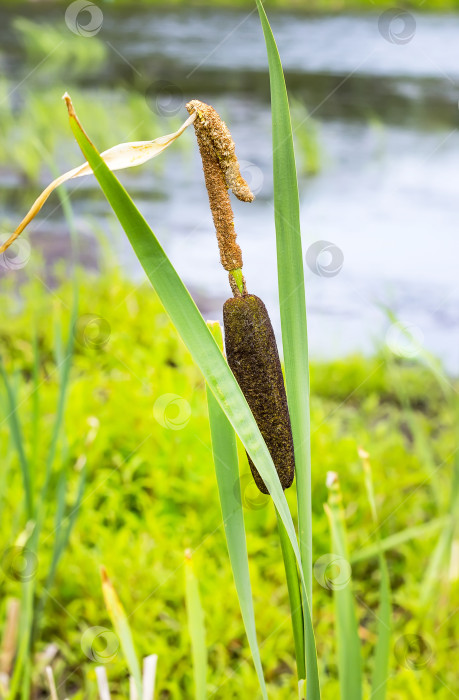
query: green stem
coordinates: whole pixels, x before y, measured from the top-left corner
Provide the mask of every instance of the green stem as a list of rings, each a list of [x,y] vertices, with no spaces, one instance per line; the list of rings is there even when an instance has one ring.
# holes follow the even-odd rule
[[[286,575],[290,605],[297,666],[298,680],[306,679],[305,658],[304,629],[304,623],[301,594],[297,568],[295,556],[288,535],[276,509],[279,534]]]
[[[244,292],[244,281],[241,267],[237,269],[231,270],[231,274],[233,277],[241,294],[245,293]]]

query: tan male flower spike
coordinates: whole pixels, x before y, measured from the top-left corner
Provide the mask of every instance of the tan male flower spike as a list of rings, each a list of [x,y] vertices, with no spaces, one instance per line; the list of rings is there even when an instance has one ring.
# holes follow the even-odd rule
[[[239,166],[235,153],[235,146],[229,130],[213,107],[198,100],[192,100],[186,106],[188,112],[197,114],[194,125],[201,156],[206,186],[220,252],[221,265],[229,272],[229,279],[233,292],[237,295],[245,290],[245,285],[241,270],[243,264],[241,250],[236,241],[236,233],[234,227],[234,217],[228,193],[229,188],[241,201],[252,202],[254,197],[247,183],[241,175]]]
[[[213,107],[198,100],[192,100],[186,106],[190,114],[196,112],[198,119],[195,123],[195,129],[199,136],[201,141],[211,147],[216,155],[220,166],[224,174],[228,189],[232,190],[236,197],[242,201],[252,202],[254,197],[246,181],[241,175],[238,161],[235,152],[235,146],[228,127]]]

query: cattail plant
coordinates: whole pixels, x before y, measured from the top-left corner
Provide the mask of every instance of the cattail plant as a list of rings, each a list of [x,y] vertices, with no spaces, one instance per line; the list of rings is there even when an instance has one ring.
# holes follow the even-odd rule
[[[221,264],[229,274],[229,280],[234,296],[224,303],[223,314],[227,360],[250,407],[269,450],[283,488],[291,486],[294,475],[294,449],[287,401],[278,351],[270,319],[266,307],[260,298],[247,292],[245,279],[242,273],[243,261],[240,247],[236,241],[234,218],[229,196],[228,189],[241,201],[250,202],[255,198],[241,175],[233,141],[229,130],[213,107],[194,99],[187,104],[188,111],[197,115],[194,125],[203,165],[204,176],[219,247]],[[249,454],[249,463],[256,484],[262,493],[269,493]]]
[[[213,454],[228,549],[243,620],[263,699],[268,697],[258,644],[249,571],[236,442],[238,435],[246,451],[255,481],[260,491],[270,494],[278,519],[280,543],[284,560],[291,610],[300,700],[320,700],[320,683],[312,616],[312,528],[308,349],[303,264],[300,228],[298,187],[288,100],[280,57],[261,1],[256,0],[266,42],[270,77],[273,139],[274,200],[282,342],[285,371],[285,386],[271,323],[263,302],[248,291],[242,271],[242,253],[237,241],[228,189],[245,202],[254,198],[241,175],[229,131],[213,108],[195,99],[186,105],[190,115],[178,132],[152,141],[120,145],[100,155],[82,127],[69,96],[65,96],[71,128],[87,163],[56,180],[45,190],[0,252],[19,235],[57,185],[70,178],[93,172],[165,309],[206,381]],[[227,272],[233,296],[225,302],[223,312],[227,361],[223,354],[223,342],[220,324],[207,324],[159,242],[112,170],[142,163],[171,144],[192,122],[197,136],[222,265]],[[357,644],[356,625],[352,619],[352,643],[340,646],[340,665],[345,675],[342,687],[355,692],[342,700],[354,700],[361,695],[362,675],[360,663],[351,668]],[[349,628],[350,592],[336,596],[340,635]],[[295,471],[298,512],[298,536],[284,492],[293,481]],[[383,679],[378,687],[378,700],[384,700],[387,672],[387,643],[378,657],[379,677]],[[125,656],[133,658],[123,619],[118,616],[117,625],[124,624]],[[134,664],[135,685],[140,689],[140,669]],[[335,536],[334,547],[343,546],[343,538]],[[111,594],[107,580],[104,593]],[[332,519],[336,512],[329,503]],[[197,649],[202,649],[202,634]]]
[[[93,172],[125,231],[158,296],[207,382],[214,458],[230,557],[245,627],[263,697],[268,698],[257,639],[249,572],[235,438],[237,434],[246,450],[255,480],[260,490],[271,495],[277,512],[282,553],[284,558],[291,608],[299,684],[300,699],[304,697],[303,687],[307,678],[309,698],[316,700],[320,697],[317,662],[310,607],[309,566],[303,564],[291,514],[283,490],[292,484],[294,473],[293,437],[279,357],[269,317],[262,301],[247,291],[242,271],[242,256],[237,243],[228,189],[247,201],[254,198],[239,171],[230,134],[213,109],[197,101],[189,104],[190,116],[177,132],[153,141],[119,145],[99,156],[79,121],[69,96],[65,95],[72,130],[88,162],[54,181],[38,198],[22,222],[1,249],[0,253],[12,244],[38,212],[54,188],[66,180]],[[225,303],[224,316],[227,355],[233,374],[213,336],[192,299],[153,233],[122,186],[111,171],[144,162],[166,148],[195,121],[222,262],[228,273],[233,296]],[[301,497],[299,508],[304,513],[308,498]],[[304,536],[300,531],[300,546]],[[214,124],[207,121],[210,114]]]

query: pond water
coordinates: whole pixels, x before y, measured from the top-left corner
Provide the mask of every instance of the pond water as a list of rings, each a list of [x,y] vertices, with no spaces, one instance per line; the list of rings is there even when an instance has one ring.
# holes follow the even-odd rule
[[[393,18],[376,15],[319,17],[274,13],[271,19],[294,102],[305,105],[316,126],[315,144],[321,157],[319,173],[300,177],[301,212],[307,294],[311,350],[314,357],[341,356],[353,351],[372,352],[382,341],[399,354],[414,357],[421,347],[441,358],[449,372],[459,373],[458,197],[459,193],[459,16],[413,15]],[[130,84],[130,89],[160,95],[154,109],[175,116],[187,100],[196,96],[215,105],[230,125],[244,173],[257,194],[254,204],[233,203],[249,291],[261,296],[272,312],[274,325],[280,329],[276,311],[276,262],[272,196],[271,132],[265,46],[256,13],[193,9],[120,11],[105,4],[102,27],[96,36],[109,47],[110,65],[100,73],[88,73],[80,83],[93,90],[100,85],[115,91]],[[168,150],[160,174],[145,166],[122,178],[208,317],[221,319],[221,302],[229,295],[225,272],[220,267],[197,150],[194,145],[190,159]],[[0,18],[1,61],[11,80],[33,82],[9,25],[13,14],[3,8]],[[77,224],[90,214],[108,233],[114,227],[102,197],[85,200],[75,198]],[[121,264],[136,278],[142,275],[126,241],[114,238]],[[62,22],[62,9],[51,6],[23,10],[38,21]],[[303,109],[293,120],[300,157],[304,134],[310,131],[311,119]],[[387,306],[416,340],[413,344],[388,319]],[[63,221],[59,210],[51,219],[56,226]],[[193,133],[183,136],[192,144]]]

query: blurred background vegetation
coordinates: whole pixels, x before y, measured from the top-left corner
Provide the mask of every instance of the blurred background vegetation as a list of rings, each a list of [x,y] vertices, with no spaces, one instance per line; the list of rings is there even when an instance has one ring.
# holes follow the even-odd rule
[[[330,280],[306,268],[311,335],[314,526],[315,559],[331,550],[325,510],[327,471],[338,472],[344,499],[361,635],[367,657],[375,638],[378,579],[374,531],[357,448],[369,451],[393,591],[394,621],[389,698],[450,698],[457,685],[455,665],[459,587],[457,519],[457,280],[455,257],[441,252],[452,249],[456,206],[457,96],[454,84],[459,20],[456,15],[421,16],[417,11],[454,9],[457,3],[441,0],[405,6],[417,23],[417,43],[396,44],[403,25],[384,38],[379,21],[387,3],[267,2],[278,9],[345,11],[329,18],[282,11],[272,16],[291,91],[306,247],[326,237],[345,250],[344,270]],[[212,462],[203,382],[150,288],[143,283],[139,270],[95,183],[87,177],[66,188],[72,198],[54,196],[24,236],[15,256],[2,261],[0,352],[8,383],[0,381],[1,624],[4,629],[8,602],[30,591],[41,614],[34,632],[36,643],[29,669],[37,698],[44,687],[43,666],[52,662],[61,696],[96,697],[94,662],[81,645],[85,629],[110,626],[100,589],[99,566],[104,563],[128,612],[140,654],[159,653],[158,696],[162,699],[192,696],[191,654],[184,603],[184,549],[192,548],[205,611],[209,654],[209,694],[221,698],[256,696],[257,684],[247,647],[228,560]],[[0,3],[0,222],[5,235],[15,227],[37,195],[55,175],[81,162],[60,97],[69,89],[82,120],[100,151],[122,141],[149,139],[172,131],[184,120],[184,101],[196,96],[214,104],[229,122],[245,172],[258,197],[252,207],[234,206],[250,291],[262,295],[277,323],[267,72],[259,26],[247,2],[212,3],[212,12],[190,4],[176,10],[150,3],[99,3],[104,19],[93,36],[64,14],[68,3]],[[199,163],[191,136],[185,134],[165,156],[120,176],[184,277],[205,317],[221,317],[221,303],[230,293],[220,267]],[[271,697],[281,700],[296,694],[288,601],[271,503],[254,489],[242,451],[245,516],[262,656]],[[338,691],[331,591],[315,580],[314,614],[324,697],[335,697]],[[51,467],[36,558],[31,564],[32,589],[10,558],[30,534],[20,466],[29,470],[37,501]],[[181,396],[190,408],[189,421],[178,431],[155,419],[153,406],[165,393]],[[402,341],[384,342],[400,314],[422,328],[427,346],[440,360]],[[127,697],[126,668],[120,651],[106,664],[114,697]],[[286,494],[294,511],[294,490]]]
[[[395,5],[387,0],[311,0],[306,3],[301,0],[267,0],[264,6],[268,9],[282,9],[306,12],[344,12],[356,9],[372,12],[376,9],[391,9]],[[253,4],[250,0],[172,0],[167,4],[171,6],[202,7],[243,8],[251,8]],[[436,11],[455,10],[459,5],[458,0],[427,0],[421,3],[414,0],[412,2],[406,1],[397,5],[397,7],[408,10],[423,11],[432,10]],[[103,8],[113,6],[131,6],[135,7],[146,6],[164,8],[166,4],[161,0],[123,0],[101,0],[97,5]],[[29,4],[21,0],[2,0],[2,4],[12,6],[24,6],[31,5],[37,0],[30,0]],[[56,4],[55,0],[49,0],[48,5]],[[62,2],[66,7],[68,3]]]
[[[210,665],[209,692],[226,699],[257,692],[257,683],[249,655],[227,555],[212,459],[203,382],[148,285],[136,288],[113,267],[97,275],[79,274],[80,298],[74,336],[74,354],[63,427],[48,497],[45,523],[34,576],[45,605],[38,636],[38,657],[33,670],[33,683],[43,686],[41,657],[51,659],[62,696],[96,697],[94,660],[86,657],[81,638],[86,629],[99,625],[111,629],[100,589],[99,566],[106,565],[127,610],[140,654],[159,653],[158,688],[160,698],[192,695],[191,655],[184,603],[184,549],[192,547],[205,611]],[[445,551],[430,578],[429,569],[433,554],[448,526],[457,433],[454,408],[431,371],[383,352],[371,360],[358,357],[312,365],[312,438],[315,559],[330,552],[330,536],[323,505],[327,499],[326,472],[335,470],[341,478],[364,656],[369,654],[375,635],[379,579],[373,526],[357,449],[363,446],[371,455],[383,539],[397,536],[387,552],[393,595],[394,621],[389,698],[432,697],[448,699],[457,674],[451,659],[457,644],[457,620],[453,612],[458,593],[456,554]],[[0,340],[3,363],[15,387],[26,452],[30,458],[35,454],[37,493],[55,422],[60,379],[55,357],[59,331],[65,337],[73,295],[72,284],[64,283],[47,292],[37,270],[19,298],[13,282],[0,299],[5,311]],[[254,487],[243,451],[243,498],[259,635],[270,697],[290,699],[295,691],[294,654],[282,561],[276,537],[276,518],[271,502]],[[7,422],[8,404],[3,393],[1,439],[2,487],[2,549],[14,546],[25,526],[21,477]],[[331,590],[315,581],[316,633],[325,698],[338,692]],[[86,487],[67,550],[63,553],[53,585],[48,587],[47,578],[56,536],[56,511],[62,489],[62,473],[67,474],[63,531],[75,503],[83,468],[86,472]],[[189,418],[180,429],[170,429],[153,417],[156,399],[172,392],[190,405]],[[126,694],[126,667],[120,652],[109,655],[108,672],[115,698]],[[3,560],[2,613],[9,597],[20,595],[21,576],[8,575]],[[38,393],[34,391],[34,327],[39,348]],[[34,425],[34,401],[39,401],[40,424]],[[285,493],[295,513],[293,488]],[[104,660],[104,643],[94,657]],[[174,426],[175,410],[171,405],[169,419]],[[423,641],[413,648],[410,635]]]

